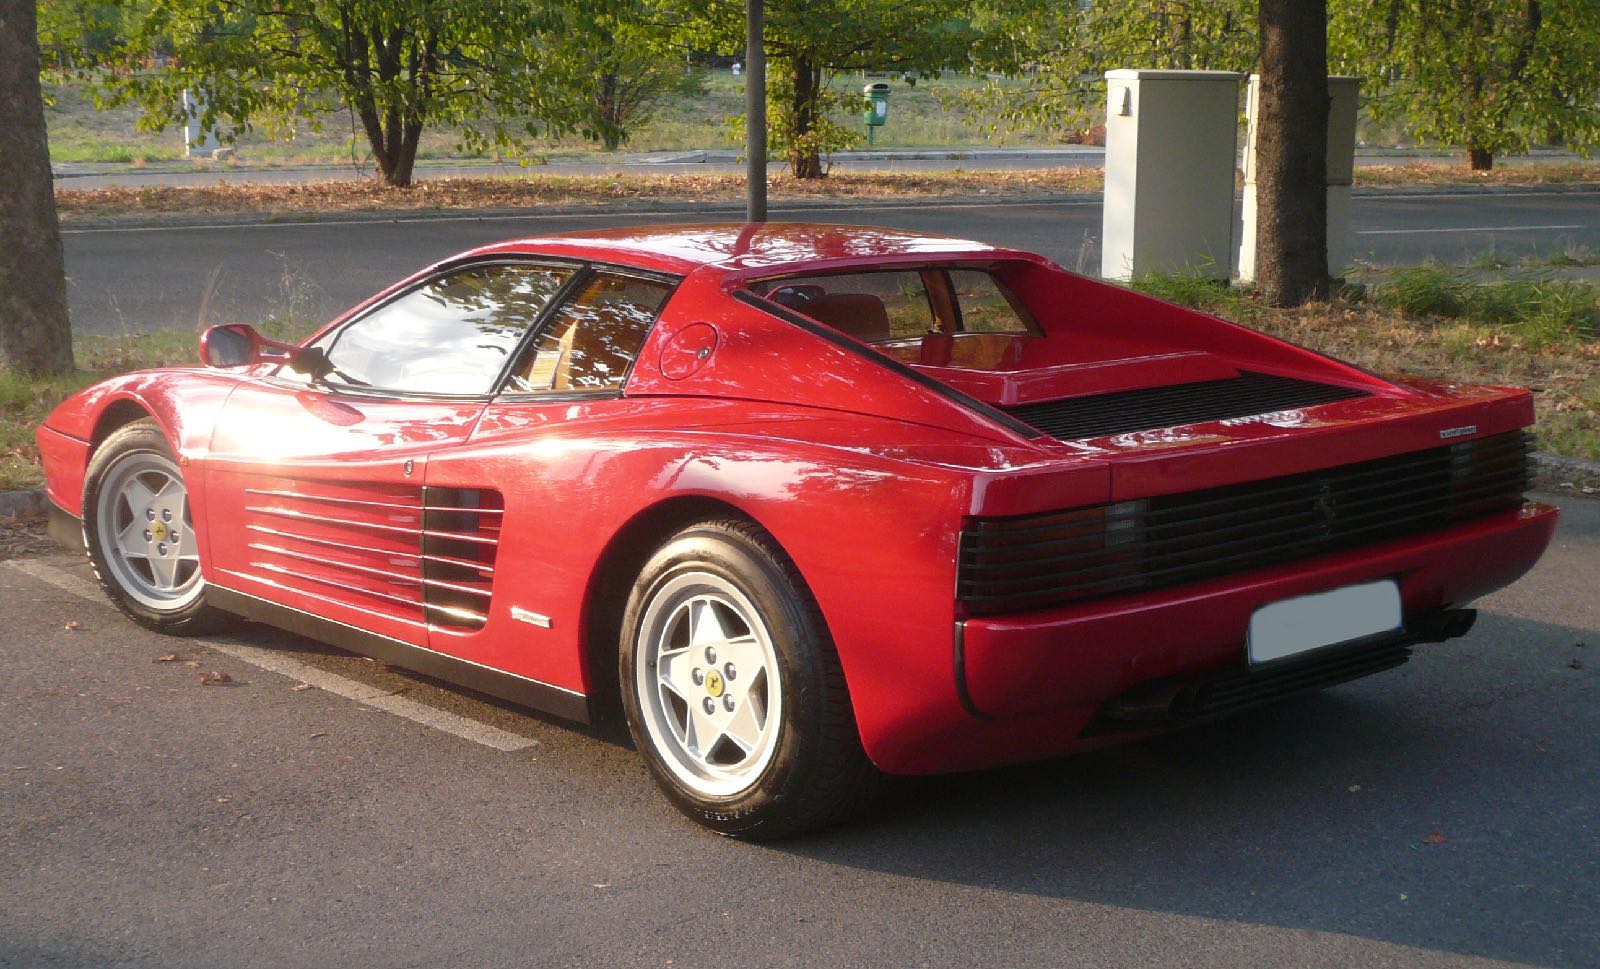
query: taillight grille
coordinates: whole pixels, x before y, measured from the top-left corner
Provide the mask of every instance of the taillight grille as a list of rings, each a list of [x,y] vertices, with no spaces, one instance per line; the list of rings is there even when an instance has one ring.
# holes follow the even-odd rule
[[[1437,528],[1470,517],[1517,506],[1529,483],[1530,435],[1514,432],[1443,447],[1308,473],[1207,490],[1031,516],[972,520],[960,538],[957,597],[971,615],[1043,609],[1073,601],[1176,585],[1356,547]]]

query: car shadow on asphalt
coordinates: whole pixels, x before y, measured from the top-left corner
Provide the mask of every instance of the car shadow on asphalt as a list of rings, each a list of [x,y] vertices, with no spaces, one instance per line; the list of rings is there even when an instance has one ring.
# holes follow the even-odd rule
[[[1406,667],[1370,679],[1144,741],[1041,764],[907,782],[872,818],[775,849],[843,866],[1017,893],[1344,934],[1457,953],[1551,964],[1582,964],[1600,943],[1593,907],[1600,773],[1591,745],[1600,725],[1594,698],[1597,632],[1486,615],[1468,640],[1425,649]]]

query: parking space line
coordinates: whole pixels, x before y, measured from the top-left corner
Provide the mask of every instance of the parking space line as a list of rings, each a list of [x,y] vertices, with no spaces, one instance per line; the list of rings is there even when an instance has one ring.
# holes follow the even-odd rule
[[[1357,230],[1354,235],[1403,235],[1426,234],[1514,232],[1549,231],[1573,231],[1589,228],[1579,224],[1559,224],[1555,225],[1524,225],[1420,228]]]
[[[199,638],[195,641],[256,668],[275,673],[439,731],[501,751],[512,752],[535,746],[539,741],[421,703],[391,691],[317,668],[276,651],[223,639]],[[36,559],[11,559],[2,564],[8,568],[87,600],[109,605],[100,589],[93,583]]]

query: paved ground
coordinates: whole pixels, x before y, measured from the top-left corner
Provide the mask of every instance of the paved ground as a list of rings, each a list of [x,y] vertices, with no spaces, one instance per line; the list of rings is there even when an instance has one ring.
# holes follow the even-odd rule
[[[710,205],[667,212],[627,212],[480,217],[472,214],[309,223],[68,230],[64,233],[72,319],[79,332],[112,332],[255,320],[288,312],[323,320],[424,265],[468,247],[512,237],[606,226],[742,218],[742,207]],[[1352,207],[1353,257],[1379,265],[1416,264],[1428,257],[1460,262],[1490,251],[1505,259],[1558,252],[1567,247],[1600,250],[1600,193],[1509,192],[1459,195],[1386,193],[1356,197]],[[1098,198],[1049,202],[859,203],[804,207],[774,206],[773,217],[882,225],[994,242],[1045,253],[1068,268],[1098,272],[1101,212]]]
[[[1600,635],[1600,502],[1555,498],[1567,510],[1557,544],[1532,576],[1483,602],[1484,617],[1468,639],[1425,649],[1409,667],[1231,721],[1066,761],[908,784],[897,802],[863,823],[789,844],[757,848],[714,838],[676,816],[625,747],[258,627],[213,643],[164,640],[123,622],[89,587],[85,569],[64,556],[0,563],[0,869],[0,965],[185,967],[470,966],[1346,966],[1593,965],[1600,937],[1600,761],[1595,756]],[[207,671],[229,673],[232,686],[200,686]]]

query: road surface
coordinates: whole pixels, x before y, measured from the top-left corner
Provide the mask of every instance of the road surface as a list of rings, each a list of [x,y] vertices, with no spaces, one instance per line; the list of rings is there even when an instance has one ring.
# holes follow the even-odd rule
[[[224,640],[168,640],[130,625],[101,600],[84,566],[63,555],[0,564],[0,899],[0,965],[77,967],[576,966],[934,966],[1592,966],[1600,944],[1600,702],[1600,502],[1558,498],[1566,510],[1555,548],[1524,581],[1483,601],[1480,624],[1466,639],[1424,648],[1407,667],[1218,724],[1057,762],[911,783],[875,816],[845,828],[774,846],[747,846],[700,831],[669,808],[625,746],[257,626]],[[199,675],[226,672],[233,684],[202,687]]]
[[[506,238],[606,226],[741,218],[740,207],[710,205],[690,211],[531,215],[485,218],[466,213],[398,219],[160,228],[67,229],[65,235],[70,308],[77,332],[100,333],[179,328],[288,315],[323,320],[422,266],[466,248]],[[1356,197],[1352,205],[1353,258],[1381,265],[1416,264],[1429,257],[1458,262],[1492,251],[1502,258],[1555,253],[1565,248],[1600,251],[1600,193],[1519,193],[1456,195],[1388,194]],[[774,206],[772,218],[873,224],[986,241],[1042,252],[1068,268],[1098,273],[1101,214],[1099,199],[1078,201],[898,204],[850,203],[800,210]]]

